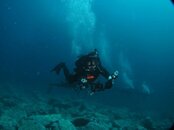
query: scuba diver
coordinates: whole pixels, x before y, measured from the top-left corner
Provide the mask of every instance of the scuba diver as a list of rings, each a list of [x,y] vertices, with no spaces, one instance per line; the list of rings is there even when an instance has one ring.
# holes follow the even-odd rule
[[[89,88],[90,92],[90,95],[92,95],[96,92],[106,90],[104,89],[109,89],[111,88],[113,84],[113,80],[117,78],[118,76],[118,71],[116,71],[112,74],[109,74],[109,73],[101,64],[100,58],[99,57],[98,52],[95,48],[95,50],[86,55],[82,56],[75,62],[75,66],[76,66],[74,70],[75,73],[71,74],[65,64],[64,62],[60,63],[51,70],[51,71],[57,73],[55,74],[59,74],[62,68],[66,81],[70,84],[76,83],[79,89],[81,90],[87,88]],[[99,82],[95,82],[96,80],[100,75],[107,79],[106,83],[103,84]]]

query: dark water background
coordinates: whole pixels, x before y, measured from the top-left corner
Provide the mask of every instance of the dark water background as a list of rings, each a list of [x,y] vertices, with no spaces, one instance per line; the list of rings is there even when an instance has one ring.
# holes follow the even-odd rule
[[[95,48],[99,50],[104,65],[111,72],[118,68],[121,77],[116,81],[112,90],[108,90],[97,94],[88,98],[90,99],[116,106],[124,106],[138,110],[153,110],[161,112],[166,116],[173,114],[174,106],[174,57],[174,8],[170,1],[166,0],[133,0],[129,1],[125,0],[95,0],[91,3],[88,3],[88,0],[74,2],[66,0],[20,0],[16,1],[12,0],[1,0],[0,3],[0,88],[1,93],[8,93],[13,94],[21,91],[27,94],[33,91],[46,92],[49,83],[58,82],[58,77],[49,72],[58,62],[65,61],[71,71],[74,65],[73,63],[79,54],[88,52]],[[125,72],[133,82],[135,87],[134,91],[118,90],[117,87],[124,87],[126,82],[122,76]],[[140,92],[140,86],[145,82],[149,87],[151,92],[150,95],[145,95]],[[73,91],[55,89],[54,94],[60,95],[73,93],[76,95]],[[82,49],[74,49],[72,45],[73,40],[75,45]],[[63,75],[59,75],[59,79],[63,79]]]

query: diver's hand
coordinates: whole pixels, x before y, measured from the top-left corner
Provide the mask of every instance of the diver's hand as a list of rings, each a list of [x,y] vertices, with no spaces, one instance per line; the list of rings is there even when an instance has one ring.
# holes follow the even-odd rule
[[[90,92],[89,94],[90,96],[94,95],[94,92]]]
[[[115,71],[112,75],[112,79],[116,79],[118,76],[119,72],[117,71]]]
[[[80,79],[80,85],[79,83],[80,89],[85,89],[87,84],[87,79],[83,78]]]
[[[108,77],[108,80],[116,79],[118,76],[119,72],[117,71],[116,70],[113,74]]]
[[[82,84],[87,83],[87,79],[83,78],[82,77],[81,82],[84,83]]]

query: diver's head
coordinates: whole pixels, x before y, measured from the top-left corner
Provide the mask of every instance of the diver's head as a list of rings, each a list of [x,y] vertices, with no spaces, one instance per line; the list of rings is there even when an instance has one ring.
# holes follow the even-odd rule
[[[97,67],[98,63],[96,59],[92,59],[88,61],[87,60],[87,64],[86,69],[89,71],[95,71]]]
[[[98,52],[95,48],[95,50],[91,52],[87,55],[87,59],[86,66],[87,71],[95,71],[100,62],[98,54]]]

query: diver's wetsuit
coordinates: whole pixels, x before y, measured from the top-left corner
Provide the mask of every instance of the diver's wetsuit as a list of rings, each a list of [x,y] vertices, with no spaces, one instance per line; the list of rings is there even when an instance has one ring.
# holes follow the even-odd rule
[[[75,74],[70,74],[69,70],[68,69],[65,64],[66,63],[61,63],[56,66],[52,71],[55,71],[58,75],[61,69],[63,69],[64,74],[67,81],[67,82],[71,84],[75,82],[79,83],[80,86],[81,84],[80,80],[82,79],[86,79],[88,81],[84,84],[86,85],[90,85],[91,87],[91,91],[95,92],[97,91],[101,91],[105,89],[110,89],[112,86],[112,79],[107,80],[107,81],[104,86],[100,83],[94,83],[95,80],[101,75],[107,79],[110,75],[108,71],[102,66],[99,58],[98,57],[96,58],[91,57],[90,54],[83,56],[78,59],[75,63],[76,67],[74,70],[75,72]],[[97,64],[95,69],[93,70],[88,70],[87,67],[87,62],[91,60],[95,60],[95,61]]]

